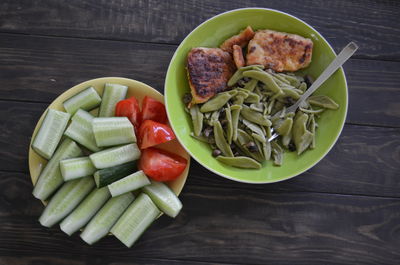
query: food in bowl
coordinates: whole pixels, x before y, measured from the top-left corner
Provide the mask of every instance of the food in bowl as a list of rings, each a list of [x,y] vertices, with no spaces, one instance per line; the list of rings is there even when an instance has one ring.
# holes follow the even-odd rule
[[[317,118],[325,109],[336,109],[340,106],[329,97],[324,95],[312,96],[302,103],[296,113],[286,113],[286,108],[294,104],[309,87],[312,81],[311,76],[304,76],[296,71],[308,67],[311,63],[313,44],[312,40],[298,35],[264,29],[255,32],[249,26],[241,32],[224,41],[219,48],[206,48],[200,47],[192,48],[187,57],[187,71],[191,93],[187,93],[183,98],[187,111],[191,117],[193,128],[191,136],[210,145],[213,155],[218,161],[234,167],[259,169],[266,160],[273,160],[273,165],[282,166],[285,151],[296,151],[299,156],[306,150],[315,148],[316,144],[315,132],[318,126]],[[271,129],[279,133],[280,138],[272,141],[267,140],[271,137]]]
[[[69,235],[84,227],[81,237],[87,244],[92,244],[111,232],[129,248],[152,222],[163,212],[174,218],[182,208],[182,204],[167,184],[159,181],[173,181],[186,169],[188,162],[184,157],[161,150],[159,144],[169,142],[176,138],[168,124],[164,104],[150,97],[144,97],[141,111],[136,97],[126,98],[128,85],[105,83],[102,98],[92,86],[83,90],[64,101],[64,110],[49,108],[44,117],[37,134],[33,138],[32,147],[38,155],[49,160],[41,171],[33,192],[36,198],[49,201],[39,220],[42,225],[49,227],[61,221],[60,228]],[[146,130],[146,139],[136,132],[143,131],[142,125],[153,121],[152,130]],[[153,156],[144,158],[143,154],[147,152],[149,146]],[[158,170],[165,172],[162,179],[153,172]],[[169,129],[170,135],[159,134],[159,130]],[[98,113],[93,108],[100,106]]]

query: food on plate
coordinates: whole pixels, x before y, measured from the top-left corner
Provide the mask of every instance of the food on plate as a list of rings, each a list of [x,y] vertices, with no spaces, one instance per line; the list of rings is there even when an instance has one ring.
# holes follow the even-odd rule
[[[114,84],[106,83],[104,87],[104,89],[103,94],[98,116],[101,117],[111,117],[115,116],[116,104],[121,100],[125,99],[128,88],[127,86],[118,84]]]
[[[122,100],[117,103],[115,112],[115,116],[120,117],[127,117],[135,128],[136,133],[139,128],[141,121],[141,114],[139,104],[136,98],[134,97],[130,97],[130,98]]]
[[[42,225],[50,227],[59,222],[61,230],[70,235],[85,227],[80,237],[89,244],[93,244],[111,231],[121,242],[130,247],[157,217],[161,211],[172,217],[176,217],[183,205],[168,186],[159,182],[173,180],[180,176],[188,164],[185,158],[153,147],[175,139],[175,135],[169,126],[164,104],[148,96],[143,99],[141,111],[136,97],[125,99],[128,87],[120,84],[105,84],[102,99],[92,86],[64,101],[64,108],[72,114],[51,109],[48,110],[37,135],[32,143],[33,150],[49,160],[40,174],[33,191],[35,198],[49,201],[39,220]],[[96,111],[86,112],[101,103],[98,117],[95,116]],[[138,160],[142,170],[138,169],[136,164]],[[135,201],[133,193],[139,196]],[[135,141],[140,143],[141,151]],[[65,138],[58,144],[64,134]],[[81,149],[79,145],[86,148]]]
[[[175,135],[172,130],[168,125],[153,121],[154,120],[145,120],[140,127],[139,132],[139,137],[140,141],[139,145],[141,149],[143,149],[160,144],[165,142],[170,141],[176,138]]]
[[[176,179],[185,169],[187,164],[187,160],[180,156],[167,151],[152,147],[143,150],[142,155],[139,162],[139,167],[147,176],[156,181],[170,181]]]
[[[41,126],[32,144],[32,148],[40,155],[46,159],[50,159],[54,153],[60,141],[64,131],[66,127],[71,116],[70,114],[60,111],[49,109],[46,114]]]
[[[133,125],[128,119],[127,117],[106,117],[104,118],[94,118],[92,121],[92,128],[95,140],[98,147],[102,147],[113,146],[130,143],[136,143],[136,137]]]
[[[243,56],[243,54],[242,47],[238,46],[239,45],[234,45],[233,48],[233,57],[236,67],[239,68],[244,67],[246,65],[245,60]]]
[[[100,105],[101,101],[101,98],[93,87],[88,87],[79,93],[75,95],[67,100],[63,102],[63,105],[68,114],[74,115],[76,111],[80,109],[84,110],[89,111]]]
[[[165,106],[164,104],[150,97],[146,96],[145,96],[144,100],[143,98],[142,109],[141,120],[143,121],[150,120],[161,123],[166,123],[168,119],[167,116]]]
[[[249,42],[248,44],[246,57],[247,65],[261,64],[267,68],[279,72],[288,71],[293,72],[306,67],[310,64],[312,56],[313,42],[309,39],[295,34],[291,34],[269,30],[259,30]]]
[[[231,54],[218,48],[203,48],[194,48],[188,53],[187,68],[193,103],[201,103],[205,102],[213,96],[220,92],[225,91],[228,87],[227,82],[235,71],[235,66]]]
[[[226,50],[232,46],[233,56],[237,69],[225,83],[226,89],[218,91],[211,97],[201,101],[192,100],[188,105],[187,95],[183,98],[187,107],[187,111],[192,120],[193,128],[191,136],[211,146],[210,154],[223,164],[234,167],[259,169],[265,161],[271,160],[276,167],[282,165],[285,151],[296,151],[298,156],[308,149],[315,148],[315,133],[318,126],[317,119],[322,112],[327,109],[336,109],[340,106],[328,96],[320,95],[312,96],[302,103],[296,113],[287,113],[285,109],[295,103],[308,88],[311,84],[309,75],[304,78],[303,74],[292,72],[308,66],[311,61],[313,44],[311,40],[297,35],[267,30],[257,30],[250,39],[241,38],[246,30],[225,41],[220,47]],[[241,55],[242,48],[247,49],[246,66]],[[273,129],[281,136],[269,142]],[[193,92],[191,81],[192,75],[188,68],[189,82],[192,94]],[[201,75],[208,75],[208,69],[202,69],[203,73],[195,73]],[[190,61],[191,54],[195,47],[188,55],[188,67]],[[240,44],[232,43],[240,38]],[[209,83],[214,83],[211,75]]]
[[[233,45],[237,45],[243,48],[243,47],[247,46],[248,42],[253,38],[255,33],[254,33],[253,29],[249,26],[247,27],[237,35],[235,35],[228,39],[223,42],[220,46],[221,49],[227,52],[232,53],[233,51]]]

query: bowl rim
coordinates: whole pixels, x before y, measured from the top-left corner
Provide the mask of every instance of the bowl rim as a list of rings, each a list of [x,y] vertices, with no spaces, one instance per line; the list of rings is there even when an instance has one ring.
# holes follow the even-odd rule
[[[34,183],[34,178],[32,174],[34,165],[33,159],[31,156],[35,151],[31,148],[34,137],[37,133],[39,129],[39,125],[43,120],[47,111],[50,107],[53,104],[62,97],[64,93],[78,87],[88,85],[94,82],[102,81],[107,82],[107,80],[114,79],[135,83],[149,88],[162,97],[165,105],[165,96],[160,92],[151,86],[143,82],[134,79],[122,77],[112,76],[108,76],[106,77],[100,77],[87,80],[74,85],[70,87],[65,90],[49,103],[37,121],[35,127],[32,132],[28,152],[28,157],[29,175],[33,186],[35,186],[37,181],[38,177],[36,177],[36,181]],[[188,154],[187,165],[183,172],[184,178],[180,187],[176,195],[179,197],[183,190],[187,181],[189,175],[191,160],[191,156],[187,149],[181,144],[179,140],[177,141]],[[44,201],[41,202],[45,205]]]
[[[205,164],[201,163],[193,153],[183,144],[181,144],[184,149],[189,153],[191,157],[204,167],[215,174],[230,180],[242,183],[251,184],[270,184],[288,180],[293,178],[307,171],[313,167],[323,159],[330,151],[334,147],[340,136],[343,130],[347,118],[349,97],[348,92],[348,88],[346,76],[342,66],[337,70],[343,77],[346,90],[346,99],[344,118],[343,122],[339,131],[335,139],[332,143],[330,147],[322,154],[320,158],[310,165],[303,170],[296,173],[289,177],[283,178],[277,180],[259,181],[252,181],[234,178],[227,175],[223,173],[217,171]],[[322,34],[309,24],[301,19],[297,17],[286,12],[274,9],[261,7],[248,7],[246,8],[240,8],[226,11],[211,17],[204,21],[196,27],[182,40],[180,44],[176,49],[171,59],[168,67],[164,84],[164,95],[167,114],[169,121],[170,119],[170,115],[168,105],[168,93],[166,93],[166,89],[167,85],[168,77],[171,72],[172,63],[175,59],[177,55],[179,49],[183,46],[185,42],[196,30],[209,21],[215,18],[222,16],[226,14],[240,11],[245,10],[256,10],[269,11],[279,13],[293,18],[303,23],[310,28],[316,32],[327,45],[333,54],[337,57],[336,53],[329,42],[325,38]],[[171,125],[171,127],[179,142],[183,143],[182,142],[179,135]]]

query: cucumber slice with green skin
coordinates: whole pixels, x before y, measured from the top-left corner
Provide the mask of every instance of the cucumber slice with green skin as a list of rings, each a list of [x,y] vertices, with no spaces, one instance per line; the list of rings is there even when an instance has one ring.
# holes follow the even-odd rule
[[[87,224],[90,220],[104,204],[110,197],[110,193],[106,187],[99,189],[95,188],[78,206],[75,210],[74,210],[60,223],[60,227],[66,234],[71,235]]]
[[[128,87],[123,85],[106,83],[105,85],[99,112],[99,117],[111,117],[115,116],[115,108],[118,101],[125,99]]]
[[[76,157],[78,158],[73,158],[62,160],[60,162],[60,168],[63,179],[66,181],[92,175],[96,172],[97,169],[94,166],[89,157]]]
[[[89,87],[75,95],[63,102],[63,105],[66,111],[72,115],[74,115],[78,109],[89,110],[93,109],[98,106],[101,102],[101,98],[97,92],[93,87]]]
[[[77,142],[91,151],[96,152],[101,150],[96,144],[92,129],[92,121],[94,117],[89,113],[83,110],[79,109],[72,118],[72,122],[68,127],[64,134],[68,137]]]
[[[103,169],[99,170],[94,173],[94,178],[97,188],[100,188],[108,185],[135,172],[137,168],[137,166],[135,162],[129,162],[124,164],[113,167]]]
[[[139,159],[141,153],[137,145],[134,143],[117,147],[111,148],[95,153],[94,153],[89,156],[96,168],[102,169],[119,165]]]
[[[142,193],[134,201],[124,213],[113,227],[110,232],[115,236],[124,244],[128,247],[131,247],[137,240],[141,235],[150,225],[157,217],[160,213],[160,212],[149,196],[143,193]]]
[[[78,179],[66,182],[56,193],[51,199],[49,203],[46,207],[39,219],[39,221],[42,225],[46,227],[50,227],[57,223],[70,213],[84,198],[91,191],[95,185],[93,178],[89,177]]]
[[[109,199],[107,202],[90,221],[83,231],[80,236],[85,242],[91,245],[107,235],[113,226],[131,203],[134,199],[134,195],[131,193],[124,193],[126,194]]]
[[[46,200],[64,181],[60,169],[60,160],[80,156],[82,155],[82,151],[77,144],[73,141],[67,138],[65,138],[57,149],[52,158],[48,162],[40,174],[33,190],[33,194],[35,198],[42,200]]]
[[[110,192],[112,197],[115,197],[128,192],[133,191],[150,184],[150,182],[146,175],[144,174],[142,170],[140,170],[117,181],[112,183],[113,184],[108,185],[108,188]]]
[[[175,218],[179,213],[182,208],[182,203],[172,190],[168,186],[161,182],[151,181],[151,185],[146,186],[142,188],[142,191],[147,194],[162,212],[171,217]]]
[[[92,127],[97,146],[101,147],[118,145],[132,143],[136,142],[136,138],[133,126],[127,117],[109,117],[105,118],[94,118],[92,122]]]
[[[32,148],[41,156],[47,159],[50,159],[55,151],[60,141],[66,127],[70,118],[70,114],[64,112],[51,109],[48,109],[45,117],[38,131],[32,144]]]

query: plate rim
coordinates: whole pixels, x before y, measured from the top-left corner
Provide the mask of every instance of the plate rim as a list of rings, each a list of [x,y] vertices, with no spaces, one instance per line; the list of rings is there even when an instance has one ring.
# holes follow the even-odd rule
[[[199,161],[193,153],[183,144],[181,144],[185,150],[189,153],[192,158],[202,166],[213,173],[230,180],[242,183],[251,184],[270,184],[288,180],[293,178],[307,171],[313,167],[323,159],[331,150],[337,142],[343,130],[347,117],[349,100],[347,80],[343,67],[340,67],[337,72],[341,74],[343,78],[346,92],[346,100],[344,116],[343,122],[339,131],[335,139],[332,143],[330,147],[324,152],[322,156],[313,163],[304,169],[299,171],[292,175],[287,177],[275,180],[259,181],[255,181],[239,179],[227,175],[223,173],[217,171]],[[168,66],[165,80],[164,85],[164,95],[167,114],[169,121],[170,119],[170,115],[168,105],[168,93],[166,93],[168,77],[171,73],[172,62],[174,61],[177,55],[178,50],[183,46],[185,42],[196,30],[209,21],[215,18],[222,16],[226,14],[240,11],[245,10],[255,10],[269,11],[279,13],[293,18],[303,23],[317,33],[326,44],[334,55],[337,56],[336,52],[334,50],[329,42],[325,38],[322,34],[309,24],[301,19],[297,17],[286,12],[274,9],[261,7],[249,7],[245,8],[239,8],[223,12],[211,17],[204,21],[196,27],[182,40],[180,44],[175,51],[172,57]],[[180,143],[181,141],[180,136],[176,132],[172,126],[171,127]]]

